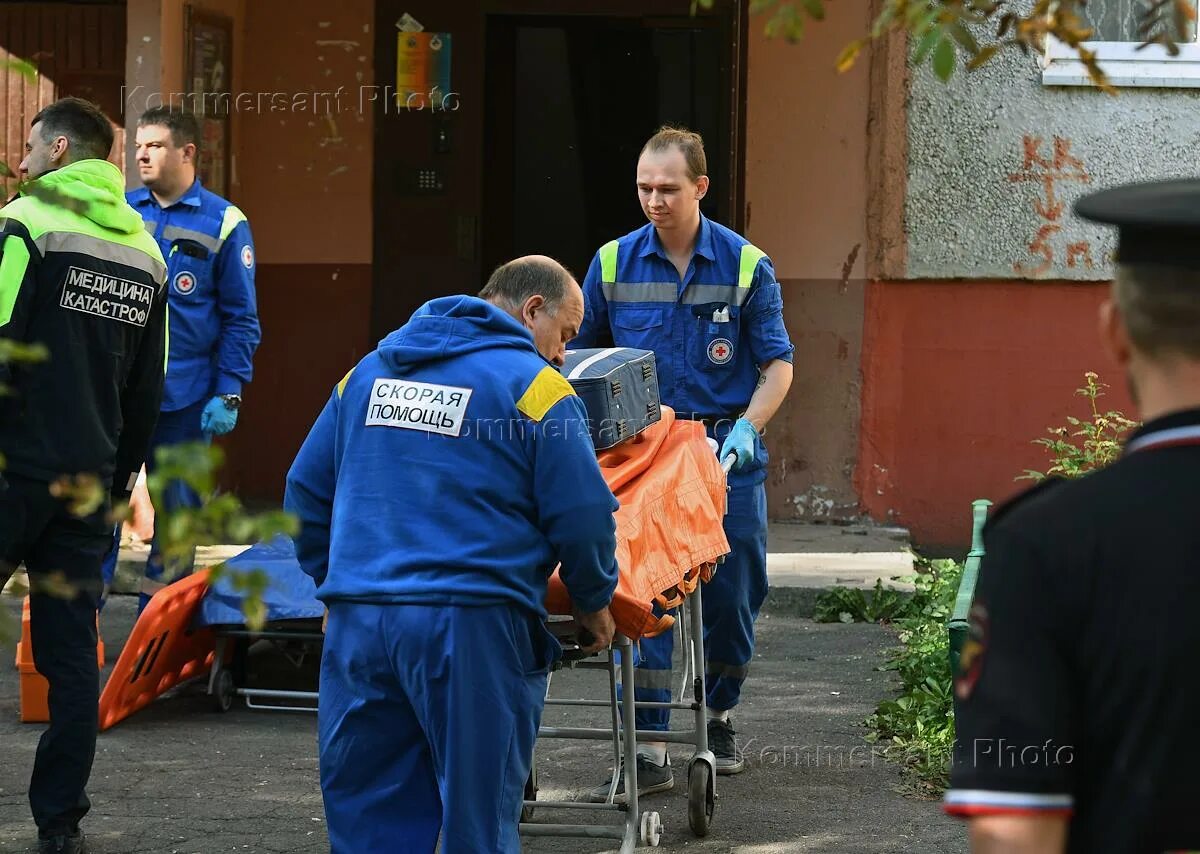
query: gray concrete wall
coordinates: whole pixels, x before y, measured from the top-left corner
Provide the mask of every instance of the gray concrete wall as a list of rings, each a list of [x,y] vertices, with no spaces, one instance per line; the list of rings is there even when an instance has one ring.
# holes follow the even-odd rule
[[[946,86],[927,67],[913,69],[908,130],[909,156],[906,213],[909,278],[1012,278],[1096,280],[1110,279],[1113,236],[1108,229],[1084,223],[1073,216],[1070,205],[1083,193],[1131,181],[1194,176],[1200,171],[1194,164],[1200,133],[1200,90],[1122,88],[1115,97],[1091,88],[1048,88],[1041,83],[1040,57],[1009,49],[976,73],[960,69]]]

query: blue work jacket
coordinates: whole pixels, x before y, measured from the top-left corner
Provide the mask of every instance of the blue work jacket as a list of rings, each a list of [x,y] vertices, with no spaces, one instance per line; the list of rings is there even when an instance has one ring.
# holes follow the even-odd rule
[[[783,323],[781,290],[769,257],[738,234],[702,216],[692,261],[682,279],[650,223],[602,247],[593,259],[584,282],[585,318],[571,348],[594,347],[603,332],[610,332],[615,345],[654,351],[661,398],[683,418],[733,419],[746,408],[758,382],[760,367],[777,358],[791,362],[794,350]]]
[[[180,199],[164,209],[146,187],[126,193],[128,201],[142,216],[147,229],[155,238],[168,265],[169,357],[161,411],[178,411],[216,394],[241,394],[242,385],[252,379],[252,358],[261,338],[254,281],[255,257],[250,229],[244,214],[230,202],[203,188],[198,179]]]
[[[450,296],[425,303],[404,326],[390,334],[335,387],[288,473],[284,507],[302,522],[295,549],[302,569],[316,580],[321,601],[470,606],[512,603],[544,617],[547,582],[557,563],[574,605],[586,613],[608,606],[618,581],[614,513],[618,506],[597,464],[583,407],[570,384],[540,355],[529,332],[500,308],[471,296]]]

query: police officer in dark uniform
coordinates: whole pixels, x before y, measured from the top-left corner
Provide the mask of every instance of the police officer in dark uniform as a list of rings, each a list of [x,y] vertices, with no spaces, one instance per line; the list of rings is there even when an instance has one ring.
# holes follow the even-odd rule
[[[971,616],[971,636],[964,648],[955,684],[957,740],[946,811],[970,819],[973,852],[1161,852],[1200,849],[1200,744],[1194,735],[1200,718],[1200,620],[1195,613],[1200,597],[1200,212],[1200,180],[1132,185],[1091,195],[1077,203],[1080,217],[1120,227],[1116,281],[1100,312],[1102,343],[1125,373],[1144,425],[1129,439],[1119,462],[1074,481],[1048,480],[994,513],[984,533],[985,551]]]

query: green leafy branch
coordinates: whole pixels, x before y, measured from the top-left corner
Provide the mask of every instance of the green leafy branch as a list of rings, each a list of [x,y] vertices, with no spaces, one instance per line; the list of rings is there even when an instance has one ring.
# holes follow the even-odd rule
[[[1092,51],[1085,46],[1094,34],[1084,15],[1087,0],[1036,0],[1028,14],[1007,11],[1003,0],[880,0],[880,9],[866,35],[848,44],[836,60],[839,71],[849,71],[866,45],[892,32],[905,32],[917,43],[912,60],[919,65],[929,62],[935,74],[944,81],[951,79],[962,57],[968,71],[977,70],[1004,49],[1015,47],[1023,52],[1042,51],[1051,36],[1074,50],[1095,84],[1105,92],[1115,92]],[[1178,44],[1189,41],[1196,16],[1193,0],[1147,0],[1139,27],[1140,49],[1157,43],[1174,56],[1178,54]],[[751,0],[751,14],[766,16],[765,32],[769,36],[781,36],[794,43],[805,35],[809,22],[824,21],[828,0]],[[693,15],[700,8],[711,9],[716,0],[692,0]],[[982,31],[987,33],[982,43],[975,33]]]
[[[36,82],[39,73],[36,65],[27,60],[15,57],[11,57],[0,61],[0,70],[12,71],[23,77],[30,82]],[[5,161],[0,160],[0,179],[16,179],[19,177]]]
[[[155,457],[155,470],[146,480],[154,507],[164,507],[163,493],[172,480],[182,481],[203,498],[200,507],[185,507],[156,513],[156,532],[159,538],[164,564],[164,581],[169,582],[180,575],[199,545],[248,544],[267,540],[279,534],[295,536],[299,529],[297,518],[279,509],[250,515],[233,493],[217,493],[217,475],[226,460],[222,448],[201,442],[194,442],[159,448]],[[234,589],[243,593],[243,612],[249,627],[256,630],[261,628],[265,620],[265,606],[263,596],[269,580],[264,571],[252,568],[235,572],[222,563],[210,569],[210,584],[227,575]]]

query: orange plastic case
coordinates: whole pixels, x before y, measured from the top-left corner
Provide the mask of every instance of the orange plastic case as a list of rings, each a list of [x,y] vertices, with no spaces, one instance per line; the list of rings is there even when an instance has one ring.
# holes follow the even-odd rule
[[[48,682],[37,670],[34,663],[31,636],[30,600],[26,595],[22,609],[22,627],[21,638],[16,647],[16,664],[19,674],[20,721],[30,723],[44,723],[49,721],[48,700]],[[98,667],[104,667],[105,655],[103,639],[99,637],[99,625],[97,621],[98,642],[97,647],[97,659]]]

